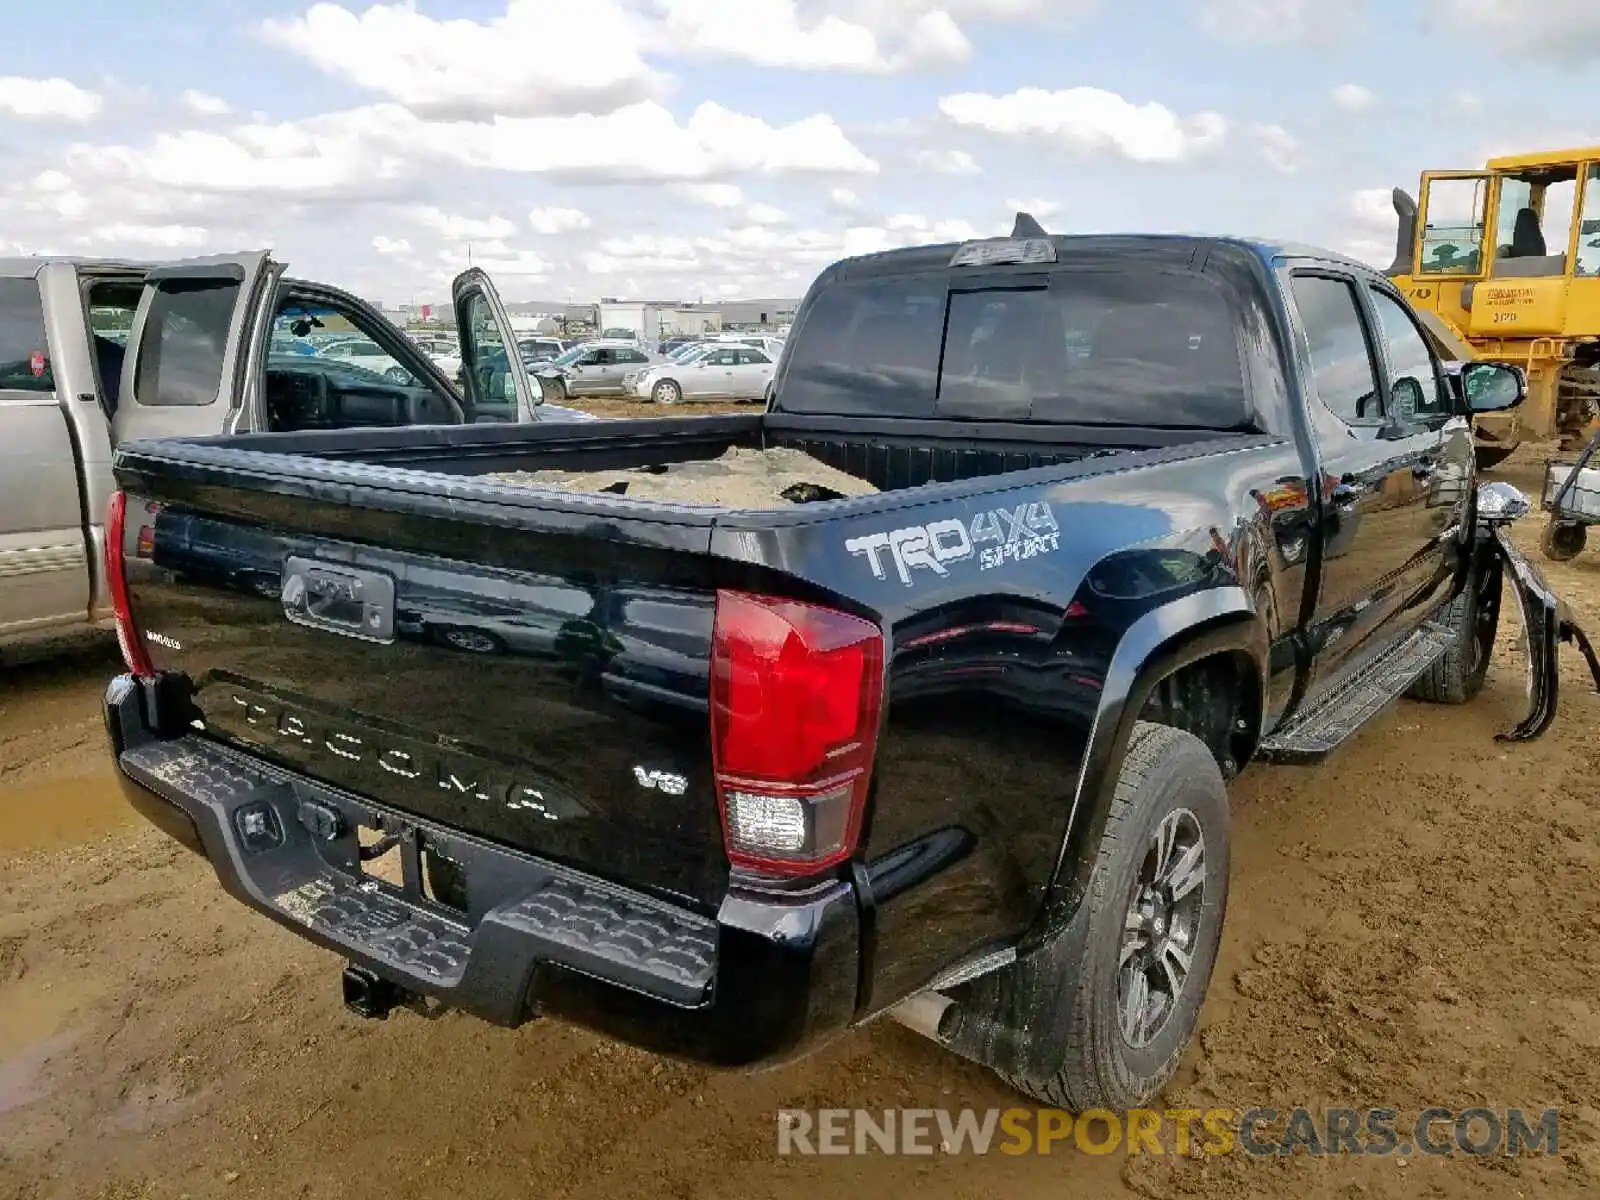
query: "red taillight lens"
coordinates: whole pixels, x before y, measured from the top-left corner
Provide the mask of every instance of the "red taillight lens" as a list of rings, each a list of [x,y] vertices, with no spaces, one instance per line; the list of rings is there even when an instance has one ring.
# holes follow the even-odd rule
[[[712,646],[711,727],[717,789],[730,861],[737,865],[789,875],[817,870],[845,860],[854,852],[873,761],[883,689],[883,638],[878,626],[863,619],[814,605],[724,590],[718,593]]]
[[[155,673],[146,648],[132,617],[126,580],[125,562],[126,496],[121,490],[112,494],[105,524],[105,563],[107,580],[113,607],[117,636],[125,664],[134,676],[153,677]]]

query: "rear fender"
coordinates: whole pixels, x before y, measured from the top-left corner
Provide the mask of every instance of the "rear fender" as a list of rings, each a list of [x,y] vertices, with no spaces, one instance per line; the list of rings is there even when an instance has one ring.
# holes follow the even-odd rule
[[[1237,730],[1237,761],[1242,764],[1259,740],[1268,657],[1268,634],[1245,589],[1229,586],[1188,595],[1146,613],[1127,630],[1113,653],[1093,725],[1044,910],[1030,940],[1062,927],[1078,908],[1094,864],[1095,848],[1115,794],[1120,764],[1135,724],[1155,688],[1162,680],[1185,667],[1220,653],[1239,652],[1253,664],[1255,695],[1246,729]]]
[[[991,971],[957,990],[958,1003],[976,1019],[963,1021],[949,1048],[1035,1086],[1044,1087],[1059,1068],[1072,1008],[1068,1000],[1087,934],[1087,908],[1081,904],[1096,857],[1095,850],[1115,793],[1120,764],[1135,724],[1158,683],[1180,669],[1222,652],[1246,655],[1254,665],[1257,694],[1253,727],[1238,733],[1241,758],[1259,740],[1268,642],[1266,628],[1243,588],[1222,587],[1186,596],[1148,612],[1130,627],[1115,649],[1094,723],[1052,883],[1043,910],[1020,951],[1031,969]]]

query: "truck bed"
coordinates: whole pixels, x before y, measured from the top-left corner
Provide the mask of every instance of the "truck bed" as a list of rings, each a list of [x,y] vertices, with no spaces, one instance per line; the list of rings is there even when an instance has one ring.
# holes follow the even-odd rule
[[[627,420],[574,424],[441,426],[314,433],[252,434],[183,444],[177,454],[197,479],[219,470],[234,478],[260,475],[275,490],[298,490],[322,483],[371,484],[412,497],[484,495],[469,485],[484,476],[545,470],[594,471],[665,465],[715,459],[732,447],[796,449],[866,482],[881,494],[828,502],[832,505],[894,506],[884,495],[936,484],[957,484],[1024,470],[1084,464],[1087,470],[1104,469],[1107,456],[1142,453],[1141,462],[1159,461],[1174,451],[1186,456],[1200,446],[1250,439],[1249,433],[1203,430],[928,420],[843,418],[764,414]],[[718,515],[741,511],[731,506],[590,495],[546,489],[498,487],[495,498],[523,510],[603,512],[636,520],[710,524]],[[170,459],[172,452],[134,446],[124,457],[124,467],[135,471],[144,453]],[[275,472],[270,464],[281,455],[294,458],[292,473]],[[358,467],[387,468],[373,473]]]

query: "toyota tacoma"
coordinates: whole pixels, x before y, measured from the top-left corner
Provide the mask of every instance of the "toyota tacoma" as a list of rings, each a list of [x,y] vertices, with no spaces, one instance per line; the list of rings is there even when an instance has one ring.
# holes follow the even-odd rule
[[[1515,406],[1526,385],[1514,366],[1442,363],[1393,283],[1361,264],[1309,248],[1224,238],[1048,235],[1023,214],[1012,237],[854,257],[824,270],[803,301],[764,413],[655,420],[266,433],[123,444],[109,519],[109,576],[127,665],[104,700],[112,751],[131,803],[207,860],[235,898],[344,959],[343,994],[359,1014],[460,1009],[507,1027],[547,1015],[659,1052],[732,1068],[780,1063],[888,1014],[1048,1102],[1080,1109],[1141,1104],[1169,1080],[1194,1030],[1219,945],[1229,886],[1229,780],[1254,760],[1315,764],[1401,695],[1459,705],[1482,687],[1506,587],[1527,622],[1532,708],[1510,738],[1536,737],[1554,716],[1558,644],[1583,639],[1537,574],[1497,531],[1518,497],[1475,489],[1471,413]],[[873,485],[874,494],[754,509],[517,485],[506,473],[642,468],[711,460],[734,448],[793,448]]]

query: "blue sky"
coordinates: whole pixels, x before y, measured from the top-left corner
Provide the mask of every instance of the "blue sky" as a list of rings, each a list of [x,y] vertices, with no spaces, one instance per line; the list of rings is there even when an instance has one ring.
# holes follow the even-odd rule
[[[797,295],[824,263],[847,253],[1000,232],[1021,199],[1053,230],[1206,230],[1298,238],[1386,262],[1393,239],[1387,189],[1414,186],[1422,167],[1472,167],[1494,152],[1600,142],[1600,5],[1591,0],[612,0],[480,0],[369,6],[210,0],[205,4],[66,2],[29,9],[27,36],[11,38],[0,74],[0,145],[10,168],[0,190],[0,252],[69,252],[160,259],[267,244],[294,271],[392,301],[441,298],[469,255],[493,272],[508,297]]]

